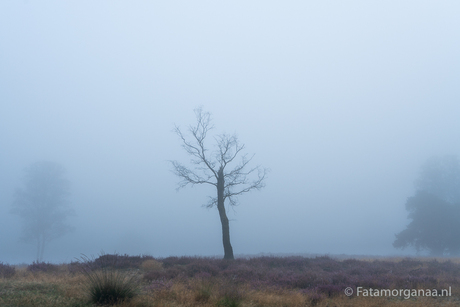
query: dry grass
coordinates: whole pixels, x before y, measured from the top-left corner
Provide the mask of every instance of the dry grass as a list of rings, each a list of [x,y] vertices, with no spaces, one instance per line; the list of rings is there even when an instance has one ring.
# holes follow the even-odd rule
[[[436,298],[424,297],[418,297],[407,299],[400,297],[359,297],[355,295],[348,297],[343,293],[335,293],[330,297],[305,289],[272,288],[264,286],[256,287],[252,284],[219,275],[204,274],[199,272],[196,276],[187,276],[182,274],[166,279],[149,280],[145,279],[138,279],[140,290],[137,296],[130,300],[116,305],[122,307],[173,307],[177,306],[228,307],[296,307],[315,306],[319,307],[346,306],[386,306],[390,307],[395,306],[460,306],[459,289],[452,287],[453,296]],[[33,273],[24,268],[17,269],[15,276],[8,278],[0,278],[0,307],[26,306],[75,307],[95,306],[90,302],[86,288],[87,279],[83,273],[69,270],[67,265],[60,265],[57,270],[50,272],[37,272]],[[141,276],[148,276],[149,272],[155,271],[166,272],[165,265],[161,260],[149,259],[142,262],[134,271]],[[168,269],[172,269],[176,265],[182,268],[187,265],[179,263],[174,265],[168,264]],[[399,262],[405,259],[388,258],[384,261]],[[434,259],[423,259],[421,266],[425,266]],[[457,259],[451,259],[452,263],[460,263]],[[370,258],[362,261],[375,261]]]

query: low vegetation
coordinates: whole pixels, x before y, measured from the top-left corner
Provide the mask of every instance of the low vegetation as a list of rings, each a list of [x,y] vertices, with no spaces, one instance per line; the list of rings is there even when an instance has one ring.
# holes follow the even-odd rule
[[[455,259],[393,259],[339,260],[328,257],[305,258],[301,257],[272,257],[240,258],[232,260],[192,257],[171,257],[158,259],[148,256],[103,255],[94,259],[84,257],[79,261],[66,264],[35,263],[20,268],[0,263],[0,306],[66,306],[70,307],[108,305],[127,306],[218,306],[222,307],[309,306],[458,306],[460,299],[460,263]],[[358,289],[401,289],[420,290],[429,289],[431,293],[437,292],[438,296],[413,296],[407,297],[403,294],[390,296],[365,296],[362,290],[360,296],[356,295]],[[346,296],[344,291],[348,288],[354,291],[351,296]],[[450,290],[449,295],[439,296],[445,288]]]

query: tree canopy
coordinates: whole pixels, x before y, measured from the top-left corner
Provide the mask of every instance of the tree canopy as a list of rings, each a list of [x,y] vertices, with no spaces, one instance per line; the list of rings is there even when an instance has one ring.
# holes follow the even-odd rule
[[[24,186],[16,190],[11,212],[21,217],[23,221],[21,240],[28,243],[35,243],[37,247],[37,252],[36,261],[40,263],[43,259],[44,250],[46,243],[59,237],[72,230],[72,227],[68,226],[66,222],[67,217],[73,214],[73,210],[69,206],[70,185],[69,181],[65,178],[65,169],[57,163],[45,161],[41,161],[33,164],[26,168],[23,180]]]
[[[437,197],[451,203],[460,203],[460,165],[457,156],[449,155],[444,156],[435,156],[430,158],[422,165],[419,177],[416,181],[415,184],[417,191],[424,191],[436,196]]]
[[[396,239],[392,245],[396,248],[405,248],[409,246],[413,247],[418,251],[427,250],[433,255],[457,255],[460,251],[460,200],[459,196],[460,186],[460,169],[458,161],[455,156],[445,156],[443,157],[433,157],[428,159],[426,163],[422,165],[419,178],[415,182],[417,191],[415,195],[408,198],[405,209],[409,212],[408,217],[411,221],[406,229],[395,235]]]

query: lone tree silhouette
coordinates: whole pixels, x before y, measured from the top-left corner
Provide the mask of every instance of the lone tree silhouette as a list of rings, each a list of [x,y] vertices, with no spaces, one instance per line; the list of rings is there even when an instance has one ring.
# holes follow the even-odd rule
[[[237,205],[237,196],[252,190],[259,190],[265,186],[264,181],[266,177],[268,170],[259,166],[250,168],[249,165],[254,155],[250,156],[242,153],[245,146],[240,143],[236,135],[220,134],[215,137],[214,149],[211,152],[205,143],[209,131],[213,129],[210,113],[202,111],[202,107],[194,110],[196,117],[196,124],[189,126],[187,136],[176,126],[174,131],[181,139],[183,148],[191,157],[191,163],[194,166],[190,168],[176,161],[171,161],[173,168],[173,172],[183,180],[179,182],[179,189],[189,185],[208,184],[216,187],[217,197],[210,197],[210,200],[206,207],[210,208],[217,206],[222,226],[222,235],[224,251],[224,259],[234,259],[233,250],[230,241],[229,221],[227,215],[225,207],[225,200],[231,206]],[[229,170],[231,164],[234,166]]]
[[[70,186],[69,182],[65,177],[65,169],[59,164],[52,162],[43,161],[32,164],[26,170],[26,175],[24,178],[24,188],[18,188],[16,191],[14,201],[11,209],[11,213],[19,215],[24,221],[21,238],[24,242],[35,243],[37,247],[37,252],[36,259],[37,263],[42,262],[44,250],[46,243],[63,235],[72,230],[72,228],[66,224],[66,219],[69,215],[73,215],[74,211],[69,208],[69,203],[68,198],[70,194]]]
[[[457,156],[434,156],[429,159],[422,165],[419,177],[415,183],[417,191],[414,196],[407,199],[406,208],[409,213],[408,218],[412,220],[403,231],[397,234],[393,245],[394,247],[403,249],[410,246],[415,247],[416,251],[428,250],[432,256],[456,256],[460,254],[460,222],[460,164]]]

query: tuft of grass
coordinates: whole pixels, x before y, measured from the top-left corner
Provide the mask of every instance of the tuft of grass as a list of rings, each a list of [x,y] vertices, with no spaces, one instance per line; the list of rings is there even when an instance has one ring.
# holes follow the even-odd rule
[[[194,301],[204,303],[209,301],[212,295],[213,291],[213,283],[208,279],[202,279],[192,283],[193,295]]]
[[[87,257],[83,255],[82,258],[84,265],[82,270],[88,281],[87,289],[91,303],[102,305],[112,305],[132,299],[138,293],[138,284],[136,276],[128,271],[117,269],[116,257],[98,257],[99,261],[92,261]]]
[[[219,307],[240,307],[243,300],[243,296],[244,296],[241,288],[233,282],[229,280],[225,280],[220,286],[220,298],[216,305]]]

